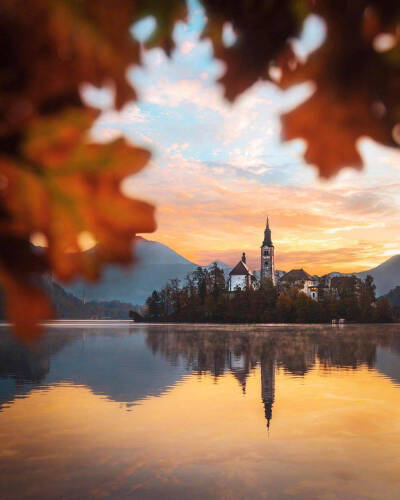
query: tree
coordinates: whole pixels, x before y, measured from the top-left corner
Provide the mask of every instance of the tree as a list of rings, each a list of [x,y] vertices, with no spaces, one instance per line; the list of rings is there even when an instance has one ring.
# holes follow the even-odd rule
[[[372,307],[376,300],[375,295],[375,291],[376,287],[373,282],[373,278],[371,275],[367,275],[366,279],[362,282],[361,287],[359,299],[360,309],[360,317],[362,321],[371,321],[373,318],[373,307]]]
[[[207,294],[207,289],[208,279],[209,277],[207,269],[199,266],[194,272],[193,275],[193,280],[195,284],[197,291],[198,297],[199,295],[201,305],[203,305]]]
[[[296,312],[294,306],[294,299],[288,295],[281,293],[277,300],[276,307],[278,320],[281,322],[294,322],[296,317]]]
[[[209,274],[211,282],[212,290],[212,294],[215,301],[219,296],[226,288],[224,271],[220,268],[218,266],[217,262],[214,262],[211,267]]]
[[[374,313],[374,317],[375,321],[380,322],[388,322],[393,320],[393,313],[391,305],[388,299],[386,298],[380,298],[380,299],[376,301],[376,307]]]
[[[158,321],[159,320],[163,317],[163,313],[160,294],[155,290],[154,290],[151,295],[146,301],[147,311],[147,315],[149,319]]]

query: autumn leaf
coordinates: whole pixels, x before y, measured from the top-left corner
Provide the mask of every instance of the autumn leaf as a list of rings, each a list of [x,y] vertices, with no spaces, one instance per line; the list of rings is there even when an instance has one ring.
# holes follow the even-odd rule
[[[296,61],[293,65],[293,55],[283,54],[279,62],[282,70],[281,86],[285,88],[307,81],[312,81],[316,87],[312,96],[302,104],[282,117],[283,134],[286,139],[303,138],[307,141],[305,160],[318,167],[320,177],[330,177],[345,167],[362,168],[362,160],[357,149],[357,141],[361,138],[367,136],[385,145],[395,146],[392,131],[399,117],[400,108],[397,96],[400,95],[400,65],[395,62],[391,51],[383,55],[374,50],[373,41],[376,35],[387,27],[384,23],[384,19],[368,10],[368,28],[360,3],[347,13],[346,23],[339,18],[334,7],[324,4],[318,11],[327,21],[327,41],[320,49],[310,56],[306,62]]]
[[[0,157],[1,170],[5,181],[0,200],[8,216],[0,221],[0,234],[11,234],[23,241],[28,241],[33,233],[41,233],[48,243],[41,256],[44,263],[42,270],[51,271],[54,277],[64,281],[80,276],[93,280],[98,278],[104,265],[111,262],[128,263],[132,257],[132,240],[137,232],[150,232],[155,229],[154,208],[145,202],[128,198],[121,193],[120,186],[122,179],[141,170],[150,158],[148,151],[128,145],[121,139],[105,145],[87,143],[87,130],[93,118],[91,111],[71,110],[61,115],[37,119],[27,131],[26,138],[22,146],[23,161],[17,163],[5,157]],[[0,278],[6,290],[10,292],[10,305],[9,314],[18,322],[15,312],[15,292],[26,298],[26,312],[37,317],[43,312],[49,313],[40,297],[29,309],[29,298],[33,293],[34,286],[27,282],[25,290],[23,284],[23,276],[15,272],[5,274],[7,269],[13,269],[10,257],[3,267],[4,271]],[[96,244],[90,252],[82,252],[81,243],[82,233],[90,236]],[[27,252],[28,261],[34,262],[35,257],[33,249]]]
[[[291,112],[282,117],[283,135],[286,139],[301,137],[307,141],[306,160],[317,167],[322,177],[330,177],[344,167],[350,166],[361,168],[361,158],[357,150],[357,140],[364,136],[368,136],[386,145],[399,146],[400,138],[393,132],[400,129],[400,58],[399,31],[400,3],[390,0],[373,0],[369,2],[363,0],[330,2],[301,0],[249,2],[245,0],[235,2],[202,0],[206,13],[207,24],[202,35],[211,39],[216,57],[224,62],[226,70],[220,81],[224,87],[226,97],[232,101],[259,79],[270,80],[270,66],[280,68],[283,74],[280,84],[284,89],[298,83],[314,82],[316,90],[309,100]],[[296,57],[291,42],[293,38],[298,37],[306,17],[312,13],[319,15],[327,23],[327,39],[322,48],[304,62]],[[230,47],[224,47],[222,32],[226,22],[231,23],[238,40]],[[394,47],[381,53],[375,47],[377,38],[382,33],[393,37]]]
[[[161,47],[169,56],[174,47],[173,32],[175,25],[178,21],[185,21],[187,14],[187,6],[185,0],[170,0],[166,1],[152,0],[138,0],[137,5],[137,21],[148,16],[152,16],[156,20],[156,25],[154,31],[144,45],[149,49],[156,47]]]
[[[11,163],[3,164],[3,173],[7,179],[7,185],[3,191],[4,205],[11,218],[0,226],[4,230],[28,239],[33,232],[39,232],[46,237],[48,244],[46,252],[50,267],[57,278],[67,280],[79,274],[91,279],[97,278],[104,262],[128,262],[131,257],[131,241],[136,232],[149,232],[155,229],[153,207],[147,203],[127,198],[120,192],[120,184],[123,178],[140,170],[145,166],[150,156],[149,151],[129,146],[122,139],[106,145],[90,144],[82,140],[91,121],[91,113],[74,110],[56,118],[40,118],[28,132],[23,148],[25,162],[22,166]],[[91,255],[89,263],[80,251],[79,236],[83,231],[89,232],[97,243],[96,249]]]
[[[126,77],[127,65],[140,62],[139,44],[131,37],[129,29],[135,18],[137,2],[122,0],[73,1],[61,0],[4,0],[0,6],[0,41],[2,46],[0,72],[0,236],[3,246],[0,256],[0,280],[6,296],[8,314],[20,332],[27,337],[37,331],[37,322],[50,316],[50,307],[40,287],[40,274],[48,273],[65,280],[78,275],[91,279],[98,277],[103,266],[110,262],[126,263],[132,260],[131,244],[136,231],[153,231],[155,226],[153,208],[144,202],[127,198],[120,193],[120,183],[123,178],[140,170],[149,159],[149,152],[125,144],[122,140],[106,145],[89,144],[87,134],[96,114],[84,109],[79,96],[80,84],[88,82],[98,85],[111,84],[115,90],[117,106],[136,96]],[[29,240],[37,233],[48,242],[39,257]],[[81,252],[83,235],[97,244],[90,252]]]
[[[259,79],[270,79],[269,72],[270,63],[279,57],[281,53],[290,49],[290,39],[296,37],[299,33],[305,16],[308,11],[306,2],[287,0],[273,2],[269,1],[248,2],[244,1],[225,1],[201,0],[207,11],[207,23],[202,36],[210,39],[213,44],[215,57],[223,61],[226,67],[225,74],[219,79],[225,89],[225,95],[231,102]],[[226,47],[223,42],[223,30],[225,23],[230,23],[237,37],[236,43],[230,47]]]
[[[5,271],[4,268],[0,268],[0,281],[7,293],[6,298],[6,309],[8,318],[12,321],[15,333],[22,339],[26,341],[31,341],[36,339],[40,334],[42,329],[41,322],[52,317],[53,317],[53,309],[45,292],[38,284],[28,283],[26,277],[18,279]]]
[[[21,338],[28,339],[36,338],[40,331],[39,322],[52,316],[52,309],[45,293],[40,288],[39,283],[40,275],[47,270],[46,260],[42,253],[35,251],[28,240],[8,234],[6,237],[2,231],[0,237],[0,282],[3,288],[7,292],[5,297],[8,318],[13,322],[15,331]]]

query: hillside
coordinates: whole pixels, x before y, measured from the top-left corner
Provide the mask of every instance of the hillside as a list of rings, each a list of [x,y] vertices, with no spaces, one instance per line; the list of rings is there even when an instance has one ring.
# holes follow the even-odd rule
[[[363,279],[368,275],[370,275],[374,278],[374,282],[376,286],[376,296],[378,297],[387,293],[392,289],[400,285],[400,255],[395,255],[376,267],[366,271],[358,273],[355,275]]]
[[[165,245],[155,241],[150,241],[138,236],[135,249],[136,262],[134,267],[125,269],[118,266],[108,266],[100,282],[95,284],[90,284],[80,281],[75,282],[71,285],[63,285],[65,289],[80,298],[85,297],[86,300],[117,300],[139,304],[143,304],[152,291],[160,288],[166,284],[168,280],[176,278],[182,280],[190,273],[196,269],[197,265],[186,259]]]
[[[388,299],[392,306],[400,307],[400,286],[397,286],[388,293],[383,296]]]
[[[130,311],[136,307],[129,303],[116,300],[108,301],[91,301],[83,302],[72,294],[65,291],[62,286],[56,283],[49,277],[42,277],[42,283],[44,287],[48,292],[51,301],[56,313],[57,318],[74,319],[89,319],[93,318],[100,319],[106,318],[113,319],[128,319]]]

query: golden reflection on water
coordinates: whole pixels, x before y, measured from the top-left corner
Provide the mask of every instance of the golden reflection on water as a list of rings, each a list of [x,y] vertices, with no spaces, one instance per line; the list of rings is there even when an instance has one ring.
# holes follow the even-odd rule
[[[88,387],[64,383],[33,391],[23,399],[17,399],[0,413],[0,453],[1,491],[8,491],[8,498],[208,498],[293,498],[312,499],[361,498],[400,499],[400,390],[391,380],[364,366],[357,369],[333,369],[328,372],[317,364],[303,377],[292,376],[277,368],[275,378],[275,398],[269,430],[266,425],[262,394],[260,365],[253,369],[247,379],[245,393],[232,372],[217,378],[208,373],[187,375],[162,396],[145,398],[132,407],[93,393]]]

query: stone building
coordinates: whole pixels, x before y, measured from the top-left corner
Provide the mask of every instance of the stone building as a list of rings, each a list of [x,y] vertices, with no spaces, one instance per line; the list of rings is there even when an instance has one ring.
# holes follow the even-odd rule
[[[266,227],[264,233],[264,239],[261,246],[261,266],[260,279],[271,279],[276,286],[275,264],[274,259],[274,246],[271,239],[271,231],[269,225],[269,218],[267,217]]]
[[[313,276],[308,273],[303,269],[293,269],[281,277],[279,281],[279,286],[281,290],[286,291],[291,287],[294,286],[296,287],[303,293],[314,300],[318,300],[319,280],[317,276]]]
[[[313,277],[303,269],[293,269],[281,277],[280,281],[280,285],[288,287],[293,286],[303,286],[304,282],[313,280]]]
[[[300,291],[312,299],[318,301],[319,297],[319,279],[316,277],[311,277],[313,278],[309,280],[305,280],[303,286]]]
[[[330,295],[334,297],[339,297],[348,293],[355,293],[357,296],[360,292],[362,280],[356,276],[352,275],[353,276],[338,276],[332,277],[329,281],[329,287]]]

